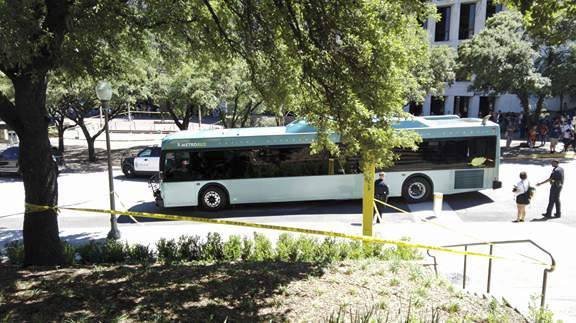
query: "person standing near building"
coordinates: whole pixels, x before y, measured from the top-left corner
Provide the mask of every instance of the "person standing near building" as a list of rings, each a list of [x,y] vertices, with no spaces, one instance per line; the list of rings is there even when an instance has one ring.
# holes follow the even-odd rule
[[[384,171],[379,173],[379,178],[375,180],[374,187],[374,198],[380,201],[387,203],[389,192],[389,188],[385,181],[385,175]],[[384,209],[384,205],[382,203],[376,202],[377,213],[381,214]],[[376,223],[380,223],[380,217],[376,216]]]
[[[542,214],[546,218],[551,218],[552,210],[555,205],[556,211],[554,217],[559,218],[561,217],[561,209],[560,194],[563,186],[564,178],[564,171],[559,165],[558,160],[552,160],[551,164],[553,168],[552,172],[549,178],[546,180],[537,184],[539,186],[546,183],[550,183],[549,201],[546,212]]]
[[[562,129],[559,120],[555,120],[553,126],[551,127],[550,134],[550,153],[555,153],[556,151],[556,147],[559,141],[562,136]]]

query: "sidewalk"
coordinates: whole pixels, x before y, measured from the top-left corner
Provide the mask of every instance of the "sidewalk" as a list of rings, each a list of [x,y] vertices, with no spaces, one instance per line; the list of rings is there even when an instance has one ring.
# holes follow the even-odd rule
[[[506,140],[501,138],[500,142],[502,159],[529,159],[544,158],[567,159],[574,159],[576,155],[574,151],[563,152],[562,149],[564,148],[562,143],[559,143],[556,147],[556,153],[550,153],[550,143],[546,141],[545,145],[541,145],[538,143],[533,149],[525,145],[525,141],[521,140],[513,140],[511,144],[510,148],[506,148]]]
[[[477,242],[531,239],[553,254],[557,263],[557,268],[549,274],[546,303],[555,314],[555,318],[570,322],[576,321],[576,293],[573,288],[576,269],[576,259],[573,255],[572,246],[566,242],[571,240],[576,233],[576,229],[557,223],[532,222],[519,224],[497,222],[475,223],[464,223],[446,202],[443,211],[437,218],[432,211],[432,203],[410,204],[411,214],[385,214],[383,224],[374,224],[374,236],[387,239],[398,240],[408,237],[410,242],[438,246]],[[493,260],[491,294],[499,300],[504,297],[511,305],[527,315],[531,295],[540,295],[542,284],[542,276],[544,268],[549,268],[550,258],[530,244],[494,245],[494,255],[505,258]],[[214,224],[184,222],[158,221],[154,222],[118,224],[124,241],[152,246],[161,238],[177,238],[182,235],[198,235],[203,238],[210,232],[219,232],[225,238],[233,234],[249,236],[256,232],[263,233],[274,241],[283,232],[270,230]],[[344,221],[324,221],[318,216],[298,216],[299,228],[333,231],[361,235],[361,214],[333,215],[342,217]],[[480,294],[486,293],[488,259],[468,256],[467,291]],[[432,254],[437,257],[439,273],[453,283],[456,288],[462,286],[463,255],[434,252]],[[92,239],[104,239],[108,230],[107,226],[99,231],[92,229],[63,230],[60,236],[74,243]],[[282,217],[270,216],[257,218],[257,223],[264,223],[292,227],[296,221],[288,216]],[[468,251],[489,253],[489,246],[469,247]],[[407,217],[401,221],[386,219],[387,216]],[[423,249],[424,261],[433,263]],[[254,221],[244,218],[227,218],[227,220]]]

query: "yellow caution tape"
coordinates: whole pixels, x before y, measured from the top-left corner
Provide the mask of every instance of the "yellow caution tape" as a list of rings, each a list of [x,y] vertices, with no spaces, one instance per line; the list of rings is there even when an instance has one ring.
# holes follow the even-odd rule
[[[153,213],[99,209],[69,207],[45,206],[35,205],[26,203],[26,210],[29,212],[39,212],[52,209],[57,210],[66,210],[84,212],[100,213],[132,216],[159,219],[181,221],[208,223],[256,228],[299,233],[311,234],[337,238],[342,238],[359,241],[386,244],[390,244],[398,246],[432,250],[454,254],[483,257],[495,259],[505,259],[501,257],[477,252],[461,251],[448,248],[394,240],[385,239],[374,237],[354,235],[337,232],[311,229],[307,229],[267,224],[263,224],[230,220],[214,219]]]

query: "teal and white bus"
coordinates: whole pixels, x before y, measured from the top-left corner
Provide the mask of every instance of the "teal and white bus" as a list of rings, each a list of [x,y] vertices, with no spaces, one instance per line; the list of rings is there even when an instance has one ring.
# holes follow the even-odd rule
[[[363,176],[360,171],[358,158],[332,158],[327,154],[310,155],[310,145],[316,137],[315,129],[304,122],[298,121],[283,127],[225,129],[175,133],[167,136],[162,140],[159,183],[154,192],[156,203],[161,207],[199,206],[211,210],[217,210],[232,204],[324,200],[361,199],[363,190]],[[391,197],[401,196],[410,202],[418,202],[430,199],[433,191],[448,194],[482,190],[488,188],[500,188],[501,183],[498,179],[500,152],[499,125],[488,121],[484,124],[481,119],[461,118],[454,116],[430,116],[395,122],[394,128],[414,130],[424,139],[416,151],[409,150],[397,151],[401,156],[394,166],[386,170]],[[335,134],[330,138],[335,142],[339,143],[339,136]],[[480,158],[484,164],[470,163]]]

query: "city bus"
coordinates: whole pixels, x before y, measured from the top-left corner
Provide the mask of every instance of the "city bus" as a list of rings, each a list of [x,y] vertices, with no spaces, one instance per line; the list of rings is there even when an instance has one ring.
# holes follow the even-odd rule
[[[174,133],[162,139],[159,179],[158,185],[153,189],[157,205],[161,207],[197,206],[210,210],[218,210],[233,204],[325,200],[362,199],[363,190],[363,176],[360,169],[359,158],[334,158],[327,153],[310,154],[310,144],[316,139],[316,130],[304,121],[296,121],[286,126],[274,127],[224,129]],[[416,150],[395,150],[399,157],[393,166],[384,170],[391,197],[401,196],[411,203],[429,200],[434,192],[449,194],[474,191],[490,188],[499,188],[500,133],[498,124],[486,120],[453,116],[430,116],[396,121],[393,128],[416,131],[423,139]],[[338,144],[339,136],[332,133],[331,140]]]

